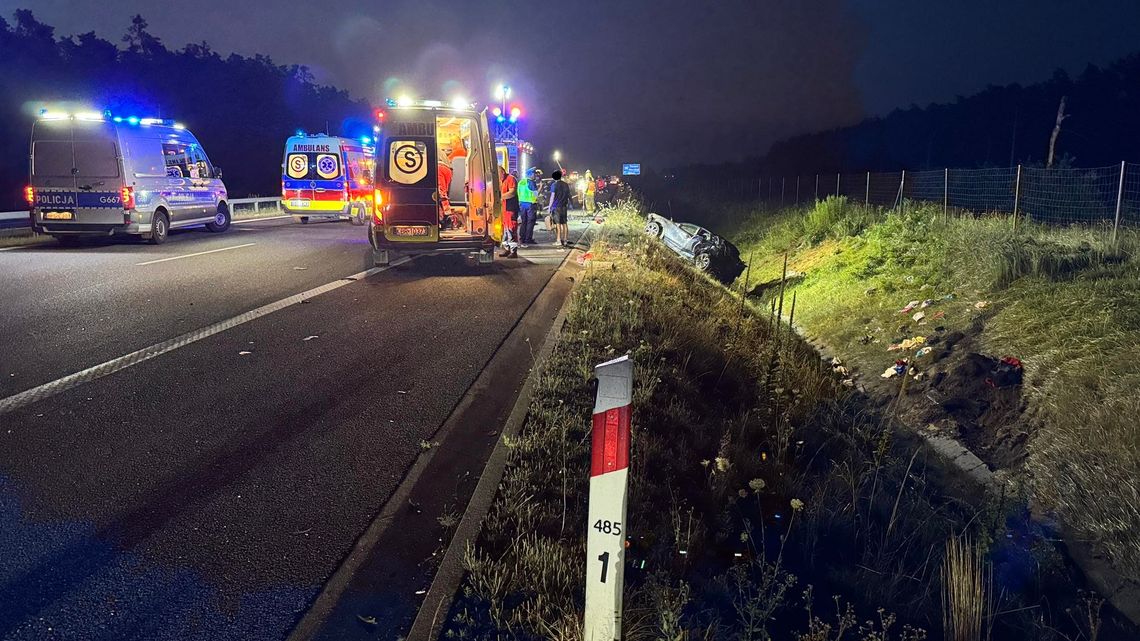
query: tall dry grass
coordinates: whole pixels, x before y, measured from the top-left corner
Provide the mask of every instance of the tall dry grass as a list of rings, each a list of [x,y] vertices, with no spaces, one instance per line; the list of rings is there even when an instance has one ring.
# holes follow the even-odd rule
[[[989,639],[987,620],[987,615],[992,613],[991,597],[992,591],[992,572],[981,551],[967,539],[952,537],[947,543],[942,569],[942,595],[944,641],[981,641]]]

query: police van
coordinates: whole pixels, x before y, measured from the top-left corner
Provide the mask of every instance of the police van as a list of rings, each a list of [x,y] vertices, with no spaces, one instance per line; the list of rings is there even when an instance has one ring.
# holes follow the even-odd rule
[[[475,255],[481,263],[491,262],[503,232],[503,208],[494,145],[487,125],[486,111],[476,111],[471,105],[402,99],[388,102],[388,108],[376,112],[381,134],[377,153],[380,164],[376,186],[375,207],[368,231],[376,265],[386,265],[401,255],[447,253],[464,253]]]
[[[311,218],[347,219],[354,225],[363,226],[372,214],[374,193],[375,151],[370,138],[356,140],[319,134],[307,135],[301,133],[286,140],[284,162],[282,166],[282,208],[302,223],[308,223]]]
[[[154,244],[164,243],[171,229],[203,225],[212,232],[224,232],[232,222],[220,170],[212,165],[200,143],[185,127],[172,121],[153,118],[117,117],[96,113],[73,114],[45,112],[33,124],[30,151],[30,184],[26,189],[33,229],[67,243],[83,236],[135,235],[144,237]]]

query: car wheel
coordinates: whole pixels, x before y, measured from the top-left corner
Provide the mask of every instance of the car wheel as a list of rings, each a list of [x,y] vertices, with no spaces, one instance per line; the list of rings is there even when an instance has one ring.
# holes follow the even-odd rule
[[[366,222],[366,218],[364,210],[362,207],[355,207],[350,216],[350,223],[355,226],[363,226]]]
[[[164,243],[167,239],[169,231],[169,219],[167,214],[162,210],[158,210],[153,214],[151,232],[149,242],[154,245],[159,245]]]
[[[694,258],[694,264],[699,271],[707,273],[711,271],[712,267],[712,260],[710,255],[706,252],[696,254]]]
[[[227,205],[223,204],[218,205],[217,213],[213,221],[205,225],[209,231],[218,233],[226,231],[229,227],[231,223],[231,216]]]
[[[646,226],[645,230],[646,234],[656,238],[660,238],[662,234],[662,228],[661,224],[655,221],[650,221]]]

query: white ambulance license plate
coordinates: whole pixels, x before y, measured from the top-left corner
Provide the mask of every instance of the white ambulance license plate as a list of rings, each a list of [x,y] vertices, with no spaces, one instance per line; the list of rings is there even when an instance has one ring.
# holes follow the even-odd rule
[[[309,207],[310,201],[306,200],[289,200],[289,206],[295,208],[304,208]]]

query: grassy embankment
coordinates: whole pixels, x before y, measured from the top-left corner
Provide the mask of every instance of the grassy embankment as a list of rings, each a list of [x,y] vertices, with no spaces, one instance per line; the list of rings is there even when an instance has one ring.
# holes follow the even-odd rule
[[[980,625],[1005,639],[1037,639],[1050,627],[1076,638],[1086,621],[1063,610],[1097,612],[1096,600],[1078,602],[1057,592],[1070,589],[1064,567],[1043,546],[1045,563],[1026,562],[1029,553],[1010,544],[999,504],[978,504],[983,493],[941,476],[917,438],[906,438],[841,384],[840,377],[784,325],[741,304],[739,298],[689,268],[642,234],[643,219],[630,206],[612,214],[593,245],[594,259],[575,295],[561,340],[547,363],[478,544],[467,552],[467,574],[443,639],[579,639],[584,576],[592,366],[626,352],[636,360],[625,617],[625,639],[916,639],[943,636],[943,594],[952,595],[948,626],[967,631],[954,639],[981,639],[968,633]],[[978,560],[999,547],[1007,552],[998,563]],[[962,543],[949,558],[943,553],[953,538]],[[996,588],[979,589],[992,571]]]
[[[943,217],[940,207],[907,205],[902,212],[887,212],[832,198],[808,209],[772,212],[743,209],[728,213],[737,220],[724,231],[737,242],[745,259],[752,258],[751,284],[780,279],[786,251],[797,297],[795,322],[864,369],[864,378],[874,381],[896,358],[908,356],[920,371],[937,376],[939,351],[920,359],[886,348],[908,337],[964,336],[969,348],[995,356],[1012,355],[1024,362],[1026,413],[1010,412],[972,428],[990,433],[956,435],[978,445],[990,465],[1025,469],[1031,492],[1043,508],[1056,511],[1077,536],[1097,541],[1126,576],[1140,577],[1140,429],[1135,420],[1140,407],[1140,234],[1123,231],[1114,245],[1105,229],[1054,228],[1022,223],[1015,232],[1008,217]],[[913,301],[934,300],[933,306],[900,314],[901,308]],[[912,315],[921,312],[927,317],[916,323]],[[925,397],[913,401],[930,405]]]

